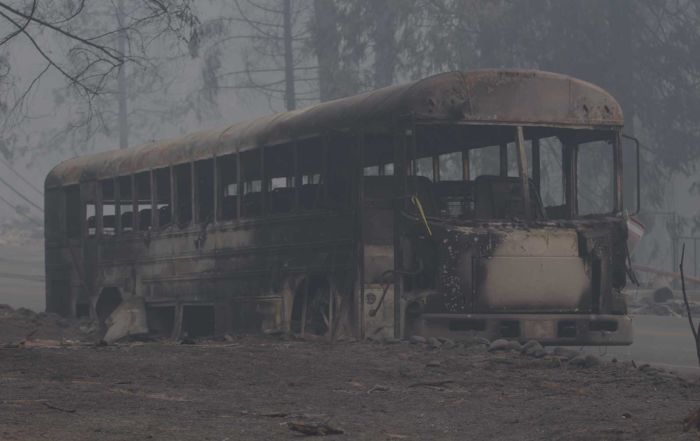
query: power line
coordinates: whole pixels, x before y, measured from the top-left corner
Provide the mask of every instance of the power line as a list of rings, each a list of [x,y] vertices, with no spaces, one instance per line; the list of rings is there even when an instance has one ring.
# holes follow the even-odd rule
[[[26,218],[37,225],[41,226],[41,223],[37,220],[18,210],[17,210],[16,206],[15,206],[7,200],[1,196],[0,197],[0,201],[4,202],[6,204],[10,207],[13,208],[16,213]]]
[[[7,181],[0,177],[0,183],[2,183],[12,190],[13,192],[24,200],[31,205],[37,209],[42,213],[45,211],[41,208],[41,207],[30,200],[26,197],[20,192],[11,185]]]
[[[41,196],[43,197],[43,192],[40,190],[35,186],[27,179],[13,168],[8,162],[1,158],[0,159],[0,163],[1,163],[11,171],[25,183],[31,188],[35,191]]]
[[[0,263],[4,263],[2,262],[13,264],[32,265],[36,264],[37,265],[43,265],[43,261],[41,259],[37,260],[35,260],[17,259],[5,256],[0,256]]]
[[[33,282],[37,282],[41,283],[45,281],[45,277],[41,275],[30,275],[22,274],[4,273],[0,272],[0,279],[13,279]]]

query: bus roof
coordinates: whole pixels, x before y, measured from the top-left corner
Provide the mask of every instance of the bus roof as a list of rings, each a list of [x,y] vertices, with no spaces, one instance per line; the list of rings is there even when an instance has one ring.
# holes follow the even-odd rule
[[[47,176],[45,186],[51,188],[92,180],[118,176],[184,162],[253,149],[263,145],[277,144],[333,130],[386,126],[402,120],[429,123],[462,122],[462,123],[560,126],[586,128],[613,128],[623,126],[622,108],[611,95],[597,86],[565,75],[533,70],[478,70],[480,71],[442,73],[417,81],[388,87],[295,110],[264,117],[218,129],[198,132],[175,139],[154,142],[122,150],[115,150],[69,159],[56,166]]]

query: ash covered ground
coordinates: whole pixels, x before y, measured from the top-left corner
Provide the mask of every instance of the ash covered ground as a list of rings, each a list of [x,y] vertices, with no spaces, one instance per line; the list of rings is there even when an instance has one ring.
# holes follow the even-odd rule
[[[683,420],[700,406],[700,384],[649,366],[603,360],[568,349],[530,347],[524,352],[514,344],[501,342],[498,351],[479,340],[461,342],[415,339],[411,342],[304,341],[279,337],[229,337],[221,341],[201,340],[181,344],[170,341],[131,342],[100,347],[97,330],[90,323],[69,321],[50,315],[0,308],[0,440],[251,440],[296,439],[325,433],[330,439],[375,440],[477,439],[482,440],[697,440],[695,429],[685,432]]]

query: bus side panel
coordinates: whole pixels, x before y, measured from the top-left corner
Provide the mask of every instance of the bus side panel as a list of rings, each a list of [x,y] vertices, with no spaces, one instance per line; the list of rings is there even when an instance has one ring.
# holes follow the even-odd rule
[[[130,295],[143,296],[149,305],[194,305],[199,304],[211,306],[217,334],[235,329],[253,331],[254,327],[272,329],[288,327],[292,311],[293,295],[282,295],[309,274],[332,277],[336,286],[348,286],[346,279],[352,271],[352,219],[338,215],[318,214],[226,224],[210,225],[205,229],[194,227],[179,231],[173,228],[146,236],[140,234],[127,238],[112,238],[102,243],[98,281],[99,286],[118,286]]]

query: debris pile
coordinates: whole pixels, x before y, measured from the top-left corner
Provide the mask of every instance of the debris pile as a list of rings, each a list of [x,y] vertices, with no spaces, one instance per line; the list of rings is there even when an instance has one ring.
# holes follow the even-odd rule
[[[67,319],[56,314],[43,312],[38,313],[26,308],[14,309],[7,305],[0,305],[0,346],[7,347],[48,346],[63,346],[75,344],[82,342],[94,341],[99,332],[99,328],[96,323],[88,319],[73,320]]]
[[[529,358],[554,360],[560,363],[565,363],[573,367],[590,368],[598,366],[602,363],[601,359],[595,355],[586,353],[582,351],[563,347],[555,347],[549,350],[536,340],[531,340],[523,344],[515,340],[499,339],[492,341],[478,337],[457,341],[443,337],[426,337],[418,335],[414,335],[403,341],[396,341],[396,339],[369,339],[376,343],[388,344],[403,343],[422,347],[429,351],[444,350],[459,350],[469,353],[489,352],[494,354],[501,353],[518,354]],[[432,366],[429,362],[428,367]]]

